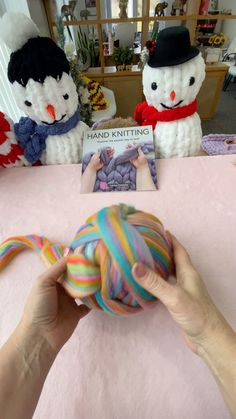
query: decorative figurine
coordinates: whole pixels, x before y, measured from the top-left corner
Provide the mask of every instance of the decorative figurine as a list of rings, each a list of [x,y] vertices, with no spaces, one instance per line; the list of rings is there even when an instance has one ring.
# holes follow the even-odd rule
[[[61,14],[62,18],[66,17],[66,21],[67,19],[68,21],[70,16],[70,20],[77,20],[75,14],[74,16],[74,11],[77,1],[78,0],[70,0],[68,5],[63,5],[61,8]]]
[[[168,3],[164,1],[165,2],[158,3],[155,8],[155,12],[154,16],[162,16],[166,15],[164,13],[164,8],[165,10],[168,6]]]
[[[196,98],[200,89],[205,76],[205,64],[200,52],[195,46],[191,46],[189,30],[181,26],[165,28],[158,35],[156,41],[148,41],[142,59],[145,64],[142,75],[143,93],[147,101],[137,105],[135,115],[135,119],[138,125],[152,125],[154,132],[154,138],[156,149],[156,158],[165,158],[194,156],[199,154],[202,138],[201,122],[197,110],[197,102]]]
[[[119,15],[120,18],[126,18],[128,17],[127,12],[127,10],[128,0],[120,0],[119,3],[120,12]]]
[[[181,16],[185,14],[184,6],[186,5],[187,1],[188,0],[175,0],[172,5],[171,15],[174,16],[176,16],[176,11],[179,10],[179,15]]]
[[[80,11],[80,16],[81,20],[88,20],[88,18],[91,14],[89,10],[85,9]]]
[[[17,123],[12,124],[7,115],[0,114],[0,166],[9,167],[24,164],[31,165],[76,164],[81,161],[82,146],[84,134],[90,128],[82,121],[78,107],[78,95],[75,84],[71,76],[69,63],[64,52],[51,38],[39,36],[39,30],[33,21],[22,13],[7,12],[0,21],[0,36],[11,51],[8,67],[8,78],[11,84],[16,103],[24,114]]]

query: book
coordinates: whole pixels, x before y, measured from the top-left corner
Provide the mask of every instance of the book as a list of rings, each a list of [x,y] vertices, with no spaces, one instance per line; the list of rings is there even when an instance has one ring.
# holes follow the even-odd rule
[[[97,192],[140,191],[148,190],[153,191],[158,189],[153,133],[152,126],[135,126],[132,127],[87,131],[84,138],[83,143],[82,176],[81,193]]]

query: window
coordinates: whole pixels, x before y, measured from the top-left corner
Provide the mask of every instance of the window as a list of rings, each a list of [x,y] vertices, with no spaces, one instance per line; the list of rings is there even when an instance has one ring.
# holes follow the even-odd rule
[[[0,42],[0,111],[4,113],[8,116],[16,123],[23,114],[17,106],[15,99],[12,92],[11,86],[8,80],[7,75],[7,70],[9,59],[10,54],[8,49],[5,45],[1,39]]]

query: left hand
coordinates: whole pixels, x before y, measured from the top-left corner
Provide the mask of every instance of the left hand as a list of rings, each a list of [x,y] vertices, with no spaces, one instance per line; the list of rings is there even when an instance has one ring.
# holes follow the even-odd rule
[[[39,277],[35,282],[26,303],[23,316],[21,323],[21,327],[25,330],[31,331],[45,339],[54,352],[57,353],[71,336],[78,323],[90,310],[84,305],[78,306],[73,298],[67,294],[62,286],[58,281],[66,271],[66,259],[60,259],[59,261]]]

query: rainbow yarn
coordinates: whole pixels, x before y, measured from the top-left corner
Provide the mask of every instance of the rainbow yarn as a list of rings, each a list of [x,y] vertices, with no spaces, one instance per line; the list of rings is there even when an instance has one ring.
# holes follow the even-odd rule
[[[0,244],[0,271],[6,266],[15,255],[26,248],[30,248],[40,254],[42,259],[51,265],[67,253],[67,271],[62,284],[70,296],[79,299],[90,308],[100,309],[110,314],[119,315],[131,314],[151,306],[156,303],[156,299],[136,282],[132,274],[132,267],[136,261],[142,262],[159,273],[166,280],[172,272],[173,264],[171,247],[162,224],[159,219],[152,215],[135,209],[124,204],[104,208],[86,220],[86,224],[79,229],[70,248],[53,244],[46,238],[33,235],[13,237]]]

